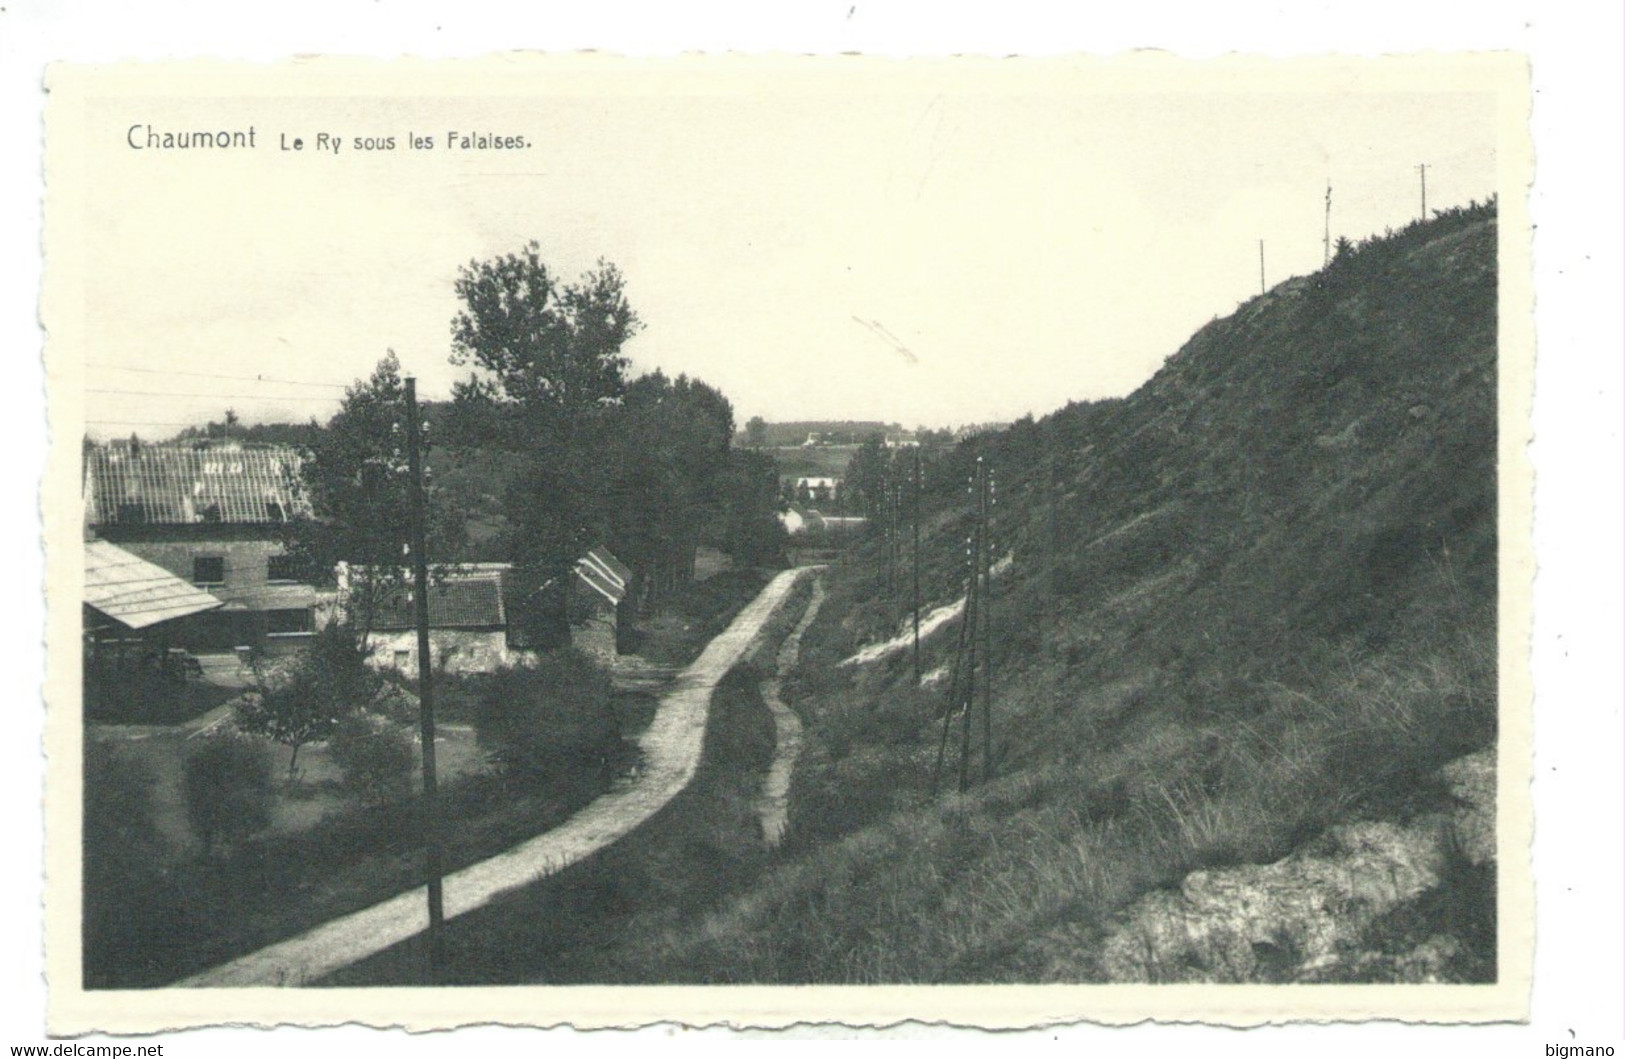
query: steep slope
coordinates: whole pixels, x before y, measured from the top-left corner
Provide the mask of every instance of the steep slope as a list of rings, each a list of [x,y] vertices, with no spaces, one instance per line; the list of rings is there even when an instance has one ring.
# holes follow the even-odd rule
[[[1399,834],[1409,821],[1448,817],[1454,801],[1440,767],[1495,743],[1496,451],[1496,225],[1493,205],[1456,210],[1346,251],[1322,274],[1288,281],[1202,329],[1141,389],[1124,400],[1076,406],[961,447],[929,468],[923,554],[927,609],[950,604],[964,592],[965,476],[979,455],[998,476],[994,553],[1010,560],[993,593],[993,779],[961,795],[933,789],[943,706],[941,681],[916,690],[908,651],[841,667],[842,659],[899,633],[908,599],[876,542],[830,572],[828,601],[804,641],[801,670],[785,693],[807,723],[784,864],[700,927],[641,940],[669,979],[789,981],[1108,980],[1126,973],[1101,955],[1132,903],[1198,869],[1272,862],[1332,828],[1367,819]],[[1465,895],[1450,958],[1426,963],[1431,976],[1474,981],[1493,974],[1493,867],[1481,857],[1434,872]],[[1339,935],[1341,946],[1410,946],[1421,924],[1384,914]],[[954,623],[926,639],[926,670],[949,664]],[[1397,958],[1346,961],[1376,978],[1416,964]],[[1154,972],[1167,977],[1223,978],[1215,968],[1193,964]]]

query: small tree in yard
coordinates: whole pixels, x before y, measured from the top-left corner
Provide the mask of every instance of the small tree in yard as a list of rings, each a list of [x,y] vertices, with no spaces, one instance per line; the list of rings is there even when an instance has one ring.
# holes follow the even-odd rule
[[[229,846],[266,827],[270,821],[271,801],[271,763],[262,746],[233,735],[224,735],[203,739],[187,758],[185,769],[185,793],[188,818],[194,833],[210,853]]]
[[[292,749],[288,770],[290,780],[297,775],[297,756],[304,744],[326,740],[334,731],[341,717],[372,702],[383,679],[366,665],[366,653],[352,627],[334,622],[318,632],[310,648],[285,672],[275,677],[261,676],[257,692],[244,696],[234,711],[237,727],[246,733],[267,737]]]

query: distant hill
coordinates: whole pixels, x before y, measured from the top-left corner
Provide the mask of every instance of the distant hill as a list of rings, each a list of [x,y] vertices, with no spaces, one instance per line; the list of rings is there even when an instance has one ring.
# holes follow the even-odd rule
[[[672,930],[638,941],[674,981],[1098,981],[1123,976],[1100,957],[1125,908],[1199,869],[1274,861],[1347,820],[1403,821],[1452,810],[1437,770],[1496,741],[1497,442],[1496,219],[1493,205],[1458,209],[1342,251],[1324,272],[1285,282],[1198,331],[1147,384],[1125,399],[1082,404],[963,443],[929,467],[923,538],[926,609],[952,604],[964,592],[964,540],[971,527],[964,483],[978,454],[996,473],[994,552],[1011,560],[993,601],[993,779],[959,799],[931,790],[938,760],[955,770],[961,729],[946,742],[940,715],[953,670],[956,623],[925,640],[926,689],[914,690],[908,650],[842,666],[859,649],[907,631],[907,577],[888,577],[883,540],[855,549],[827,575],[829,596],[802,644],[801,669],[786,689],[807,728],[793,788],[787,861],[693,931]],[[1494,867],[1450,861],[1429,910],[1394,912],[1314,973],[1361,981],[1402,980],[1425,939],[1448,935],[1449,953],[1430,965],[1444,982],[1494,978]],[[1305,980],[1306,939],[1257,940],[1235,967],[1145,965],[1146,979]],[[979,771],[982,720],[971,735]]]

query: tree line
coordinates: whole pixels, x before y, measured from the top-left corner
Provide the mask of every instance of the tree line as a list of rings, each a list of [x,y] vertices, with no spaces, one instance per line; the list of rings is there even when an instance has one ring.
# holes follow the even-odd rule
[[[511,563],[508,620],[538,643],[558,642],[566,630],[569,575],[576,560],[590,548],[604,544],[634,571],[628,599],[635,608],[655,604],[694,575],[696,549],[710,544],[753,566],[781,562],[783,537],[776,515],[777,466],[768,454],[734,449],[735,413],[724,393],[701,380],[657,371],[633,377],[623,345],[644,326],[627,299],[623,274],[605,261],[571,282],[554,274],[533,240],[518,251],[462,266],[454,283],[460,307],[450,324],[451,362],[468,370],[448,404],[427,409],[429,560],[498,559]],[[328,571],[341,561],[375,576],[351,581],[352,612],[365,625],[385,597],[401,590],[409,519],[402,367],[389,352],[369,377],[350,386],[336,416],[308,437],[302,479],[315,517],[290,525],[288,545],[313,571]],[[481,452],[479,489],[494,496],[502,530],[482,554],[469,553],[467,482],[460,496],[433,479],[436,451]]]

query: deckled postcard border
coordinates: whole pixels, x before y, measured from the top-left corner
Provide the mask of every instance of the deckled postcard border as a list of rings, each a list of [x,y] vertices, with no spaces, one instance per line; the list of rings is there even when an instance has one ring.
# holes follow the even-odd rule
[[[1499,982],[1494,985],[1081,986],[509,987],[84,991],[79,984],[81,741],[79,622],[83,583],[79,452],[84,430],[83,295],[76,280],[94,243],[80,207],[87,183],[77,160],[84,99],[123,93],[207,98],[229,93],[244,100],[343,93],[405,97],[453,94],[469,99],[527,91],[540,81],[586,72],[637,79],[660,69],[706,67],[735,92],[790,65],[843,64],[852,78],[899,70],[899,61],[848,57],[698,57],[636,61],[589,55],[508,55],[479,60],[296,60],[273,66],[203,62],[97,67],[54,66],[47,75],[45,322],[52,450],[43,494],[48,587],[46,936],[50,1032],[59,1036],[92,1032],[143,1033],[208,1025],[363,1024],[420,1030],[492,1023],[535,1026],[624,1027],[658,1023],[775,1027],[815,1021],[880,1027],[910,1021],[993,1028],[1031,1027],[1078,1022],[1122,1024],[1151,1020],[1244,1026],[1285,1021],[1394,1019],[1419,1022],[1523,1021],[1528,1018],[1534,938],[1531,860],[1532,689],[1529,666],[1532,626],[1532,471],[1528,457],[1534,357],[1533,295],[1528,196],[1534,158],[1528,122],[1531,99],[1527,59],[1511,53],[1348,58],[1182,60],[1153,52],[1107,59],[918,59],[901,61],[913,71],[952,65],[967,78],[1015,72],[1034,90],[1056,90],[1082,76],[1104,79],[1114,89],[1141,86],[1228,89],[1264,83],[1276,89],[1489,91],[1498,99],[1499,275],[1499,369],[1500,725],[1498,749]]]

